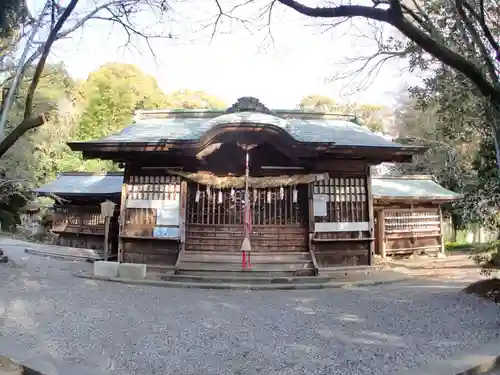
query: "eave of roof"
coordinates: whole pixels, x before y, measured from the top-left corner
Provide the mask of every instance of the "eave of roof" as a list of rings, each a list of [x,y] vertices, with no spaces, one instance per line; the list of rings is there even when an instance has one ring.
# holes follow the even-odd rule
[[[441,186],[429,175],[408,175],[404,176],[374,176],[372,179],[372,193],[373,199],[377,201],[398,202],[433,202],[444,203],[462,199],[464,195],[456,193]]]
[[[110,147],[114,145],[129,145],[133,147],[155,146],[168,144],[171,148],[175,145],[184,146],[197,144],[213,129],[218,127],[257,126],[278,128],[287,133],[298,143],[307,144],[312,146],[318,143],[325,144],[335,144],[336,147],[353,148],[365,147],[398,149],[415,152],[422,152],[427,148],[396,143],[379,134],[375,133],[364,127],[347,120],[332,119],[327,115],[320,113],[307,113],[288,111],[288,115],[281,117],[265,113],[247,112],[225,113],[216,117],[198,116],[194,117],[177,116],[162,118],[150,118],[140,119],[119,133],[97,140],[73,142],[68,143],[74,151],[81,151],[85,148],[94,147]]]
[[[59,175],[56,179],[33,190],[36,193],[41,196],[61,196],[68,197],[91,196],[101,197],[108,196],[119,196],[121,193],[121,189],[123,182],[123,173],[117,172],[100,173],[82,172],[67,172]]]

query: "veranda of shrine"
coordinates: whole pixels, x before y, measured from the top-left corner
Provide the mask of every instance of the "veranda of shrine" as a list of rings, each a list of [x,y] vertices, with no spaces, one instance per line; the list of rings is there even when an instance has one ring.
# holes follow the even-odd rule
[[[270,110],[254,98],[244,97],[227,110],[183,111],[160,110],[139,112],[133,124],[119,133],[99,140],[69,143],[72,150],[82,152],[84,157],[112,160],[121,164],[124,169],[122,187],[119,201],[118,258],[119,262],[146,263],[150,268],[174,267],[178,274],[229,271],[281,272],[298,275],[316,275],[331,268],[368,266],[373,265],[375,250],[382,254],[381,239],[388,242],[387,225],[375,227],[375,215],[379,215],[389,196],[379,195],[375,211],[370,168],[383,162],[410,162],[414,154],[424,152],[425,148],[394,143],[357,124],[352,117],[323,113],[309,113],[293,110]],[[250,236],[252,263],[249,269],[241,270],[241,252],[245,222],[245,204],[251,215],[251,229]],[[439,250],[442,245],[441,223],[438,219],[437,232],[431,233],[441,241],[435,248]],[[415,206],[409,197],[404,208],[414,217]],[[249,158],[249,175],[245,178],[246,154]],[[439,213],[439,198],[430,203]],[[387,222],[384,216],[377,223]],[[249,188],[245,197],[245,183]],[[458,197],[450,195],[448,201]]]

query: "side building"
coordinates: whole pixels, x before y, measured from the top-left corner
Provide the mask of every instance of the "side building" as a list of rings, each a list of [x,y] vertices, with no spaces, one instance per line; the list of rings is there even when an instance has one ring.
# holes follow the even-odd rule
[[[462,195],[453,192],[444,188],[434,181],[432,176],[414,176],[388,177],[372,177],[372,188],[376,226],[376,253],[383,257],[423,253],[430,254],[444,252],[443,223],[441,204],[448,203],[461,199]]]
[[[52,231],[55,235],[55,245],[77,248],[97,250],[96,254],[102,258],[104,246],[104,218],[101,214],[100,204],[106,200],[112,200],[116,205],[115,216],[111,219],[109,241],[110,255],[116,258],[118,249],[118,220],[123,178],[123,173],[110,173],[96,174],[84,172],[67,172],[59,175],[57,179],[34,190],[39,195],[54,198]]]

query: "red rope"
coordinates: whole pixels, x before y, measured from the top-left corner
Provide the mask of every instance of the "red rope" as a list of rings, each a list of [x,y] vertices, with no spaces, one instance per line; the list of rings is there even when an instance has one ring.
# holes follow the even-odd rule
[[[242,251],[242,269],[245,269],[247,265],[246,257],[245,252],[246,251]]]

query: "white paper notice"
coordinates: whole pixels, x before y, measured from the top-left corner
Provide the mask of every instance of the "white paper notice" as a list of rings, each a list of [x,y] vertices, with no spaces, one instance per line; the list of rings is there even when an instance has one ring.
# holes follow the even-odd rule
[[[328,196],[324,194],[314,194],[313,197],[313,206],[314,216],[317,217],[323,217],[327,216],[327,206]]]
[[[180,214],[178,202],[176,201],[164,201],[162,207],[157,209],[156,225],[160,225],[179,226],[179,218]]]

